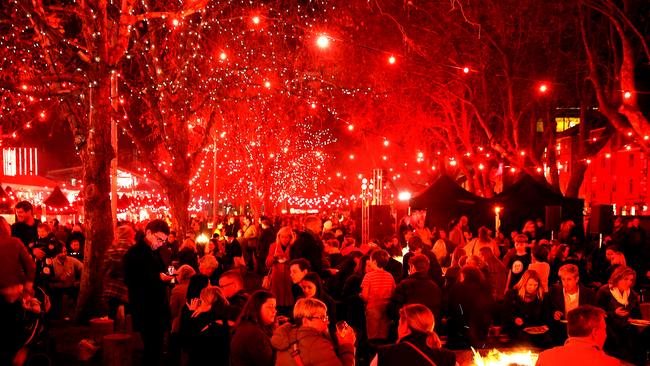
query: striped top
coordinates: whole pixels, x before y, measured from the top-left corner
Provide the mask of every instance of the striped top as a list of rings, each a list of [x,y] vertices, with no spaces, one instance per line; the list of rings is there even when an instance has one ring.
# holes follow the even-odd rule
[[[361,284],[362,292],[366,292],[368,294],[367,305],[369,307],[378,306],[387,304],[396,286],[392,275],[383,269],[376,269],[378,270],[366,273]]]

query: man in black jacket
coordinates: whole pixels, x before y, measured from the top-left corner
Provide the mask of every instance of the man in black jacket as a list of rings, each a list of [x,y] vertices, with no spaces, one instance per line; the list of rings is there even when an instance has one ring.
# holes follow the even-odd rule
[[[154,251],[164,244],[170,232],[169,226],[162,220],[153,220],[146,225],[144,236],[128,250],[124,257],[125,282],[128,288],[129,302],[132,311],[134,328],[140,332],[144,346],[143,364],[155,366],[160,364],[162,354],[164,335],[170,324],[170,310],[166,290],[167,283],[173,278],[165,274],[166,269],[160,258]]]
[[[595,292],[579,283],[579,270],[577,266],[573,264],[566,264],[559,268],[558,274],[561,280],[561,284],[557,284],[549,289],[549,323],[551,330],[551,334],[556,344],[563,344],[567,338],[566,317],[568,312],[580,306],[587,305],[596,305],[596,296]]]
[[[428,273],[430,264],[428,257],[422,254],[418,254],[411,257],[409,261],[409,271],[410,275],[401,281],[397,286],[392,295],[387,309],[389,318],[396,321],[399,320],[399,311],[404,305],[413,304],[420,304],[424,305],[432,311],[435,319],[439,319],[442,300],[442,294],[440,288],[430,277]]]
[[[322,230],[322,220],[316,216],[307,216],[304,221],[304,231],[299,234],[297,239],[290,249],[290,255],[292,259],[304,258],[310,262],[311,268],[312,271],[317,273],[320,275],[323,271],[323,258],[324,246],[320,237],[320,234]]]
[[[265,265],[265,261],[269,251],[270,246],[276,239],[276,233],[275,233],[270,220],[268,217],[263,217],[260,219],[261,231],[258,241],[257,256],[257,266],[258,273],[262,276],[266,275],[268,270]]]
[[[430,277],[439,287],[443,286],[444,282],[442,274],[442,270],[436,256],[431,250],[431,248],[425,245],[420,237],[416,236],[412,236],[408,241],[409,252],[404,255],[403,260],[403,272],[404,274],[408,273],[409,267],[409,262],[410,258],[417,254],[424,254],[429,260],[429,266],[428,273]]]
[[[17,220],[11,227],[11,236],[15,237],[21,240],[25,246],[29,248],[31,253],[31,249],[38,238],[37,233],[37,228],[40,223],[38,219],[34,218],[33,211],[33,207],[31,203],[27,201],[20,201],[15,206]]]

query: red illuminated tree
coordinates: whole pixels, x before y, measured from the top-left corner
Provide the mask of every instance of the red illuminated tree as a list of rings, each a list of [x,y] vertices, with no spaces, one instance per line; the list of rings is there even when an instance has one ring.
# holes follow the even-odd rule
[[[323,128],[314,127],[315,122],[324,122],[330,113],[320,105],[328,88],[319,82],[317,34],[309,29],[314,15],[326,16],[324,9],[294,7],[282,8],[281,4],[270,4],[252,9],[244,2],[232,2],[207,8],[205,12],[184,18],[169,18],[162,22],[139,28],[141,50],[127,62],[123,78],[127,103],[125,113],[129,116],[121,122],[143,156],[149,172],[164,188],[169,197],[174,225],[183,231],[187,222],[190,191],[201,197],[214,196],[214,182],[218,182],[217,199],[252,203],[258,214],[263,202],[267,208],[279,200],[315,192],[307,192],[307,178],[314,180],[312,185],[317,187],[325,153],[308,150],[321,148],[326,141]],[[211,160],[215,146],[218,150],[220,171],[206,170],[206,158]],[[300,161],[310,156],[315,160]]]

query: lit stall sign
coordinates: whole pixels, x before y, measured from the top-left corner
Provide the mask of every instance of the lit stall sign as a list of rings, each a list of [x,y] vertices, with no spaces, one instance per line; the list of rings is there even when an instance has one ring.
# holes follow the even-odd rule
[[[38,175],[38,148],[17,148],[7,147],[3,149],[3,172],[5,176],[31,176]]]

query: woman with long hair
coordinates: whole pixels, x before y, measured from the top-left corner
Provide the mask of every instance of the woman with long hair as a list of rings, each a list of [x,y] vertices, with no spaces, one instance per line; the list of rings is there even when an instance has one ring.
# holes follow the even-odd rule
[[[639,296],[632,288],[636,280],[636,272],[631,268],[623,265],[616,268],[609,279],[608,283],[602,286],[597,293],[596,297],[598,306],[606,311],[607,337],[604,349],[613,356],[635,363],[643,362],[650,343],[650,328],[638,328],[630,323],[630,319],[641,319],[640,302]]]
[[[540,327],[546,325],[546,320],[547,299],[539,276],[535,270],[527,270],[515,286],[507,292],[504,301],[504,311],[503,316],[505,328],[513,340],[528,340],[540,345],[544,344],[549,340],[544,337],[541,330],[535,332],[534,337],[530,337],[531,331],[526,328],[533,327]]]
[[[574,230],[577,225],[571,220],[566,220],[560,224],[560,229],[557,236],[560,241],[561,242],[570,246],[571,246],[577,242],[577,239],[574,234]]]
[[[465,348],[469,346],[480,347],[484,345],[487,338],[489,327],[492,322],[493,297],[490,288],[483,274],[478,268],[471,266],[464,266],[460,272],[459,280],[449,289],[447,330],[448,334],[448,347]]]
[[[290,247],[295,242],[296,238],[295,232],[288,226],[284,226],[276,233],[276,240],[269,248],[269,252],[265,261],[266,267],[270,269],[269,274],[270,284],[269,291],[275,295],[278,309],[283,313],[289,311],[294,303],[292,291],[292,282],[290,277],[289,262],[291,261],[290,254]]]
[[[314,272],[308,272],[303,278],[299,285],[302,290],[304,298],[314,298],[324,302],[328,309],[328,316],[330,320],[330,324],[334,325],[337,321],[336,314],[336,303],[332,297],[327,294],[323,288],[322,281],[319,275]]]
[[[440,339],[434,331],[435,321],[434,316],[430,309],[423,305],[419,304],[410,304],[403,307],[399,310],[398,339],[397,344],[386,346],[380,348],[377,355],[370,366],[394,365],[398,364],[419,365],[454,366],[456,363],[456,357],[454,353],[443,348]]]
[[[487,227],[483,226],[478,229],[478,237],[470,241],[465,247],[466,254],[469,256],[472,255],[479,255],[480,249],[484,247],[488,247],[492,249],[493,253],[498,257],[500,257],[500,251],[498,246],[494,240],[490,236],[491,232]]]
[[[185,265],[185,264],[190,266],[197,272],[199,271],[198,256],[195,241],[190,238],[186,238],[183,242],[179,250],[178,254],[179,266]]]
[[[275,362],[275,351],[271,345],[270,338],[273,333],[276,317],[276,299],[274,294],[263,290],[259,290],[252,294],[243,308],[235,326],[230,344],[230,366],[272,366]]]
[[[446,290],[451,289],[456,282],[460,275],[461,269],[459,262],[461,258],[466,256],[465,250],[461,247],[457,247],[452,254],[451,259],[451,266],[447,270],[445,274],[445,284],[444,286]]]
[[[181,336],[183,347],[188,355],[189,365],[204,365],[212,363],[219,364],[228,364],[228,346],[229,327],[225,317],[225,308],[229,304],[219,287],[209,285],[200,292],[200,301],[192,305],[184,315],[181,324]]]

